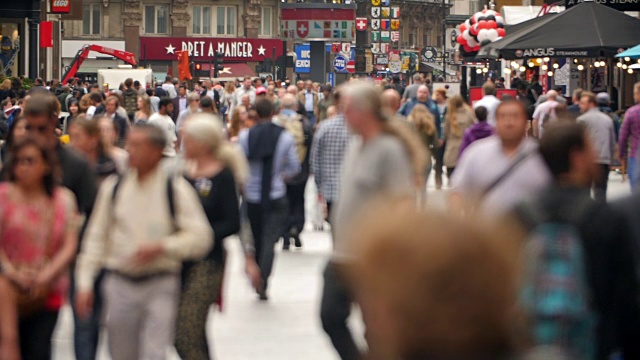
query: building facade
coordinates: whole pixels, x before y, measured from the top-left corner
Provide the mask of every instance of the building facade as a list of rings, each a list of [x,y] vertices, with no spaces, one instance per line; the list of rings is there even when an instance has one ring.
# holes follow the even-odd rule
[[[81,20],[64,21],[63,50],[63,64],[67,67],[83,44],[96,44],[133,53],[139,61],[139,65],[152,68],[157,79],[169,75],[177,75],[177,51],[188,50],[192,61],[201,62],[203,69],[209,69],[214,53],[218,51],[224,53],[225,65],[224,77],[233,78],[247,75],[255,76],[255,65],[284,53],[283,43],[279,38],[279,1],[273,0],[83,0]],[[116,67],[118,63],[98,54],[92,54],[81,69],[82,75],[89,76],[100,68]]]

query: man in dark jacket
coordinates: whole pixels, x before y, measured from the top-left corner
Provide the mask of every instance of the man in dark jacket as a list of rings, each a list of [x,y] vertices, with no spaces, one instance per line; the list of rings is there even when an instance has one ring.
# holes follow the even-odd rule
[[[612,353],[621,349],[624,359],[640,359],[640,344],[637,340],[640,326],[640,311],[638,301],[638,282],[636,268],[636,245],[633,241],[630,230],[623,216],[605,204],[598,204],[589,198],[590,184],[597,174],[595,165],[596,155],[588,137],[588,133],[585,125],[572,123],[558,123],[549,127],[540,142],[539,151],[554,177],[554,183],[536,197],[535,208],[547,222],[567,224],[573,225],[578,231],[583,247],[589,306],[596,319],[594,338],[595,350],[595,359],[608,359]],[[526,229],[531,229],[537,224],[519,208],[517,215]]]
[[[130,125],[128,121],[117,114],[118,102],[118,98],[114,96],[110,96],[106,101],[105,111],[104,116],[112,119],[118,131],[118,145],[122,147],[124,146],[125,141]]]

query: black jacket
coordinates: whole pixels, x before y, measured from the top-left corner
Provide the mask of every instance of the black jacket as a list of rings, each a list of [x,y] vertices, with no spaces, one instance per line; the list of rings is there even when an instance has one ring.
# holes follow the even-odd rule
[[[619,348],[623,349],[624,359],[640,359],[640,310],[638,300],[638,279],[636,271],[637,246],[633,243],[632,233],[623,215],[607,205],[591,201],[591,209],[585,212],[584,220],[577,222],[567,221],[576,225],[584,244],[587,279],[591,293],[593,310],[598,316],[596,339],[597,354],[595,359],[607,359],[612,352]],[[538,199],[546,213],[561,219],[568,219],[576,210],[576,204],[583,203],[585,198],[589,197],[589,190],[575,187],[555,185],[540,193]],[[527,222],[526,217],[516,211],[516,215],[527,229],[533,224]],[[635,207],[640,211],[640,205]]]

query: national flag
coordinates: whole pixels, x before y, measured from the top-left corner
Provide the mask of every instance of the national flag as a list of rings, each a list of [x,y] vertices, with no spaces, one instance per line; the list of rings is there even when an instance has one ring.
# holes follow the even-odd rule
[[[388,7],[382,7],[381,10],[381,17],[384,18],[389,18],[390,16],[390,8]]]
[[[371,3],[372,1],[372,6],[380,6],[381,2],[381,0],[372,0]]]
[[[331,21],[324,21],[324,27],[325,31],[327,29],[331,29]]]
[[[340,37],[340,30],[333,30],[333,34],[332,38],[334,38],[339,39]]]
[[[371,41],[374,42],[379,42],[380,40],[380,32],[378,31],[372,31],[371,34]]]
[[[314,21],[314,29],[322,29],[323,27],[322,23],[317,21]]]
[[[386,43],[381,43],[380,46],[380,52],[383,53],[389,53],[390,48],[390,44]]]
[[[307,21],[297,21],[296,24],[296,29],[298,37],[303,38],[307,37],[309,34],[309,22]]]
[[[382,5],[383,6],[389,6],[390,4],[390,0],[383,0],[381,1]]]
[[[339,53],[341,49],[341,44],[339,43],[333,43],[331,49],[333,54],[334,53]]]
[[[390,20],[386,19],[382,19],[381,22],[381,29],[384,30],[389,30],[390,28]]]
[[[400,32],[398,31],[392,31],[391,34],[391,41],[394,42],[398,42],[400,38]]]
[[[371,11],[372,18],[379,18],[380,16],[380,8],[378,7],[373,7],[372,6]]]
[[[339,29],[340,27],[340,22],[338,21],[334,21],[334,25],[333,29],[336,30],[334,29]]]
[[[347,29],[348,27],[348,22],[346,21],[342,21],[342,29]]]
[[[391,17],[396,19],[400,17],[400,7],[392,7],[391,10]]]
[[[41,21],[40,24],[40,48],[53,48],[53,21]]]
[[[341,37],[342,39],[346,39],[347,37],[347,31],[342,31],[341,33]]]
[[[381,31],[381,41],[384,42],[389,42],[390,38],[390,32],[388,31]]]
[[[188,80],[192,80],[192,76],[190,72],[189,51],[176,51],[177,57],[178,57],[178,61],[179,77],[180,81]]]
[[[331,30],[324,30],[324,37],[327,38],[331,38],[332,32]]]
[[[368,19],[366,18],[356,18],[356,29],[359,31],[364,31],[367,29]]]
[[[379,30],[380,28],[380,20],[378,19],[371,19],[371,26],[372,30]]]
[[[400,24],[400,20],[398,19],[395,19],[391,20],[391,29],[394,30],[399,30]]]

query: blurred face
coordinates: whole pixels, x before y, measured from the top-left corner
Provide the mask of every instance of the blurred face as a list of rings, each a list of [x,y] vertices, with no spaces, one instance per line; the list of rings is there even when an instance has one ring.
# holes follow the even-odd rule
[[[130,131],[128,138],[126,149],[129,154],[129,165],[134,169],[141,171],[147,171],[157,165],[157,164],[162,158],[162,148],[155,146],[149,141],[148,136],[145,130],[135,129],[135,128]]]
[[[77,103],[70,105],[69,108],[70,113],[75,115],[76,114],[77,114],[79,110],[78,105]]]
[[[28,186],[32,186],[42,182],[44,178],[51,170],[43,158],[40,150],[35,146],[27,146],[16,153],[16,159],[14,171],[15,173],[17,183]]]
[[[13,125],[15,127],[14,132],[14,141],[17,142],[23,139],[27,136],[26,124],[28,123],[24,119],[19,121]]]
[[[179,90],[179,96],[182,97],[186,96],[186,92],[187,93],[185,88],[180,87]]]
[[[248,112],[246,108],[247,107],[241,106],[239,109],[239,117],[241,122],[247,121],[248,117]]]
[[[276,94],[275,93],[274,87],[270,85],[271,86],[268,86],[267,91],[267,95],[268,97],[272,97]]]
[[[80,126],[72,125],[69,131],[70,138],[70,142],[73,147],[77,149],[81,152],[87,154],[93,152],[96,148],[98,144],[99,139],[89,136],[84,129]]]
[[[113,100],[112,101],[108,101],[106,104],[106,111],[108,114],[112,114],[116,112],[117,108],[117,101]]]
[[[168,103],[165,108],[165,114],[169,114],[173,112],[174,108],[174,107],[173,103]]]
[[[496,132],[503,142],[516,142],[521,140],[525,135],[527,124],[527,120],[526,115],[521,107],[516,104],[508,104],[500,107],[496,113]]]
[[[304,82],[301,80],[296,83],[296,84],[299,90],[303,90],[304,88]]]
[[[115,144],[117,138],[117,134],[113,122],[109,119],[101,119],[99,123],[100,131],[101,131],[101,135],[105,143],[110,144]]]
[[[251,79],[245,79],[244,82],[244,86],[247,90],[248,89],[250,88],[252,84]]]
[[[26,120],[26,127],[25,127],[27,135],[32,136],[40,142],[46,144],[53,144],[52,139],[55,139],[54,130],[55,132],[55,122],[45,116],[29,116]]]
[[[426,86],[422,86],[418,88],[417,93],[417,97],[418,101],[423,102],[424,102],[428,101],[429,97],[429,90]]]
[[[139,110],[143,109],[144,105],[144,103],[142,99],[143,98],[138,98],[137,101],[137,107]]]
[[[244,97],[243,95],[241,102],[243,106],[248,107],[249,107],[251,103],[250,101],[250,97],[246,95]]]
[[[311,81],[307,81],[305,84],[305,87],[307,91],[311,91],[313,88],[313,83]]]
[[[205,154],[210,153],[210,147],[197,141],[191,136],[188,134],[184,134],[183,139],[184,151],[184,155],[186,159],[194,159]]]
[[[347,123],[351,129],[355,132],[359,134],[363,126],[366,122],[369,114],[363,111],[357,105],[352,98],[346,98],[344,104],[344,113]]]
[[[445,102],[446,100],[444,96],[440,93],[436,93],[435,96],[436,102],[441,103]]]
[[[595,107],[595,104],[591,103],[588,98],[589,97],[582,97],[580,100],[579,105],[581,112],[584,113],[588,111],[592,108]]]

